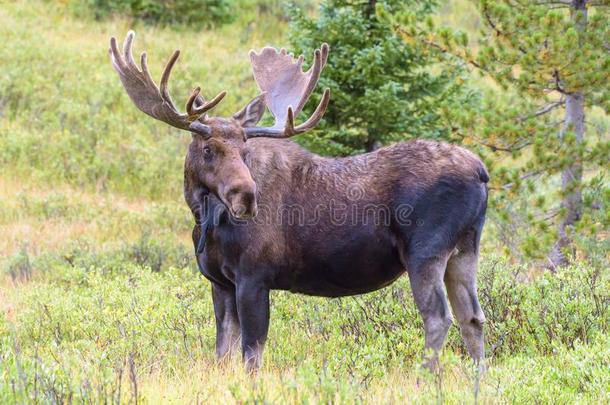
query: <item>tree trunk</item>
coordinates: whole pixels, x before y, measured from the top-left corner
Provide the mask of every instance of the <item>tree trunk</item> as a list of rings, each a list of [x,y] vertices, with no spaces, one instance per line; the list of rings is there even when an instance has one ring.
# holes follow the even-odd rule
[[[370,131],[367,131],[367,140],[365,143],[365,151],[370,152],[380,148],[383,145],[371,135]],[[376,11],[376,0],[368,0],[367,6],[365,7],[365,11],[364,13],[366,18],[371,21],[372,25],[376,19],[375,15]]]
[[[573,254],[574,250],[572,239],[570,233],[570,228],[576,224],[581,218],[583,209],[582,190],[583,162],[577,151],[572,164],[565,168],[562,173],[562,207],[565,211],[565,215],[559,223],[558,238],[549,257],[553,269],[567,264],[567,258],[566,253]],[[583,144],[585,132],[584,115],[584,96],[582,92],[578,91],[566,94],[566,103],[564,125],[559,137],[564,137],[568,131],[572,131],[575,136],[577,145]],[[586,30],[587,18],[586,0],[573,0],[571,6],[571,17],[580,35]]]
[[[580,156],[575,156],[574,162],[563,170],[562,175],[562,192],[563,196],[562,207],[565,211],[565,215],[560,222],[558,232],[558,239],[551,253],[550,258],[553,269],[554,268],[565,265],[567,261],[566,253],[574,253],[572,245],[572,239],[569,233],[571,227],[579,221],[582,215],[583,204],[581,187],[583,171],[583,165]],[[567,131],[572,131],[575,135],[577,144],[581,144],[584,139],[584,98],[582,93],[579,92],[570,94],[566,98],[566,109],[564,125],[561,135],[563,137]]]

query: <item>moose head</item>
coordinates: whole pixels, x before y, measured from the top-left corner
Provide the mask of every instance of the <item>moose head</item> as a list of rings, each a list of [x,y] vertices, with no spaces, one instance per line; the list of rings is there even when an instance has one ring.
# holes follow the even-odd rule
[[[175,51],[163,71],[159,87],[155,84],[148,71],[146,53],[141,54],[141,68],[136,65],[132,53],[132,45],[136,33],[130,31],[125,40],[122,53],[118,48],[116,39],[111,37],[109,53],[112,63],[126,91],[135,105],[145,113],[172,126],[193,133],[186,160],[194,165],[194,171],[205,188],[214,194],[225,204],[232,216],[239,219],[251,218],[257,214],[256,185],[243,157],[246,143],[249,139],[257,137],[286,138],[303,133],[315,127],[322,117],[329,103],[330,91],[325,88],[321,101],[312,115],[302,124],[295,126],[294,118],[302,109],[316,85],[327,60],[329,48],[326,43],[314,51],[314,63],[306,73],[302,71],[303,55],[295,61],[283,48],[279,51],[266,46],[259,54],[251,50],[250,56],[254,77],[262,93],[229,118],[211,117],[206,114],[226,96],[226,90],[208,101],[203,98],[199,87],[195,88],[186,103],[186,113],[178,112],[167,89],[171,71],[181,52]],[[270,110],[276,120],[272,127],[257,127],[266,107]]]

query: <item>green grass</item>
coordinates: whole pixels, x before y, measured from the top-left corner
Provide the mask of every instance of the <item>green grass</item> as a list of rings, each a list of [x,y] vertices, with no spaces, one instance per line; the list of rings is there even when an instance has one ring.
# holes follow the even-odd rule
[[[26,176],[49,183],[64,183],[87,190],[118,191],[125,195],[161,199],[181,193],[181,168],[189,135],[142,115],[125,95],[107,55],[110,36],[117,36],[121,42],[133,23],[121,20],[98,23],[66,17],[67,10],[42,3],[35,7],[17,2],[4,5],[0,11],[0,34],[4,41],[0,54],[2,73],[0,77],[0,107],[5,118],[1,123],[0,163],[9,164],[13,174],[19,177]],[[262,18],[254,28],[235,25],[226,26],[216,31],[188,31],[137,25],[136,52],[147,51],[150,69],[157,81],[166,62],[175,49],[182,49],[182,54],[169,83],[177,105],[183,106],[191,89],[201,84],[205,96],[210,97],[227,88],[230,93],[214,113],[227,116],[238,110],[258,92],[249,69],[248,49],[266,46],[271,35],[282,38],[285,23]],[[286,45],[280,38],[276,45]]]
[[[40,257],[29,262],[33,275],[26,283],[17,277],[0,290],[4,305],[0,328],[0,401],[4,402],[26,402],[33,399],[63,402],[69,398],[98,402],[120,396],[124,402],[137,397],[152,402],[167,400],[229,400],[239,402],[375,402],[396,401],[431,402],[442,396],[449,404],[473,400],[475,375],[464,355],[457,328],[450,329],[441,376],[428,376],[418,368],[422,349],[421,322],[415,308],[406,278],[381,291],[360,297],[330,300],[276,292],[272,294],[272,323],[264,368],[256,378],[245,375],[237,358],[218,365],[213,357],[215,332],[209,287],[191,268],[169,268],[156,272],[130,258],[131,246],[122,251],[92,253],[90,248],[72,252],[71,256]],[[593,403],[608,396],[610,357],[608,275],[582,267],[568,268],[557,276],[540,277],[527,283],[513,284],[517,270],[496,259],[482,263],[480,288],[483,307],[487,309],[488,328],[489,371],[480,379],[480,401]]]
[[[126,97],[106,55],[110,35],[123,36],[134,22],[116,18],[101,22],[71,17],[64,2],[2,2],[0,17],[0,199],[0,403],[132,402],[163,403],[388,403],[473,402],[476,378],[454,325],[449,332],[441,375],[429,376],[419,368],[423,345],[422,329],[406,277],[378,293],[334,300],[273,292],[272,322],[264,367],[256,377],[245,375],[238,356],[218,365],[213,355],[215,333],[209,283],[196,272],[190,239],[192,220],[182,197],[182,164],[189,136],[142,115]],[[554,275],[510,263],[510,257],[496,257],[500,244],[489,229],[485,235],[479,288],[487,319],[488,372],[481,377],[478,398],[482,403],[598,403],[610,400],[610,313],[610,275],[607,269],[607,253],[592,245],[595,264],[583,262]],[[284,46],[286,23],[268,14],[259,19],[241,16],[235,23],[210,31],[195,31],[191,28],[165,28],[136,24],[136,51],[148,50],[150,68],[157,79],[166,60],[176,47],[183,51],[170,83],[173,97],[180,106],[193,86],[202,85],[207,96],[227,88],[230,92],[217,111],[228,116],[257,92],[248,67],[247,50],[269,44]],[[464,8],[457,7],[444,19],[461,23]]]

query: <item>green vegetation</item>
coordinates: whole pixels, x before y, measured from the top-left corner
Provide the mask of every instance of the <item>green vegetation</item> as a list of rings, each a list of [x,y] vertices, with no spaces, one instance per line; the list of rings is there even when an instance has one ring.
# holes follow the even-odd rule
[[[230,22],[235,18],[231,8],[236,5],[234,1],[228,0],[167,0],[163,1],[147,0],[71,0],[70,4],[75,14],[82,16],[92,16],[97,19],[108,18],[111,14],[133,17],[150,23],[171,24],[186,24],[195,26],[199,28],[208,28]]]
[[[378,11],[405,41],[444,55],[452,55],[493,81],[494,87],[483,92],[481,105],[472,104],[448,112],[448,127],[453,128],[452,137],[457,142],[477,146],[492,172],[493,186],[497,191],[492,198],[492,206],[498,212],[501,225],[511,234],[509,248],[522,250],[529,257],[547,258],[550,268],[566,264],[576,252],[582,236],[608,247],[604,230],[610,227],[608,173],[610,147],[608,113],[610,109],[610,57],[607,39],[610,35],[610,14],[607,1],[552,1],[532,2],[496,0],[470,1],[476,6],[482,26],[479,47],[474,50],[465,32],[435,25],[431,18],[423,25],[412,10],[395,13],[381,5]],[[544,187],[544,193],[535,193]]]
[[[25,285],[18,282],[8,294],[13,306],[0,323],[1,348],[0,399],[3,403],[37,398],[44,402],[72,399],[94,401],[138,398],[155,402],[167,395],[172,399],[292,402],[310,401],[345,402],[417,399],[428,403],[442,394],[450,403],[473,399],[474,372],[458,355],[463,352],[457,327],[451,329],[445,353],[443,382],[438,389],[433,378],[416,371],[422,348],[421,325],[406,279],[378,292],[355,298],[331,300],[277,292],[272,295],[273,315],[266,365],[256,382],[243,374],[237,360],[219,367],[213,358],[215,333],[209,287],[190,268],[171,268],[154,273],[147,263],[136,265],[130,259],[132,246],[112,252],[94,253],[88,249],[75,249],[67,254],[37,258],[29,264],[36,276]],[[514,279],[524,276],[523,271],[492,257],[482,264],[480,293],[488,318],[488,341],[491,357],[490,369],[481,382],[479,400],[492,402],[499,397],[521,403],[537,401],[595,402],[607,394],[608,366],[610,360],[608,274],[581,267],[565,268],[556,277],[549,273],[528,283],[514,283]],[[419,389],[413,383],[417,376],[428,382]]]
[[[346,155],[370,151],[383,145],[407,138],[418,138],[447,139],[449,131],[441,118],[443,111],[458,108],[471,101],[464,85],[463,71],[456,60],[428,52],[424,49],[408,45],[392,32],[392,26],[375,15],[375,2],[368,2],[345,0],[328,0],[321,3],[319,16],[309,18],[298,8],[293,9],[294,21],[290,33],[291,42],[297,54],[306,54],[323,42],[329,43],[332,53],[320,82],[320,86],[331,88],[333,108],[325,114],[324,123],[316,133],[303,136],[302,141],[310,148],[325,154]],[[419,19],[430,16],[435,7],[435,1],[418,2],[397,0],[383,2],[388,11],[394,13],[410,9]],[[443,69],[436,68],[442,62]]]
[[[255,377],[245,375],[238,356],[217,365],[214,357],[215,330],[209,283],[196,272],[190,233],[193,223],[182,196],[182,167],[188,136],[142,115],[125,95],[107,58],[108,37],[123,35],[136,24],[136,51],[148,50],[149,67],[156,79],[173,49],[183,50],[170,82],[177,105],[185,100],[191,88],[200,84],[208,96],[227,88],[229,94],[216,112],[231,115],[257,93],[248,65],[247,50],[269,44],[288,47],[287,23],[276,2],[269,10],[255,0],[233,21],[204,32],[191,27],[144,24],[115,14],[100,19],[73,15],[75,1],[4,2],[0,11],[0,169],[0,403],[140,402],[151,403],[472,403],[477,385],[480,403],[601,403],[610,401],[610,281],[607,228],[597,216],[591,217],[598,231],[577,234],[577,260],[553,274],[521,258],[518,250],[505,254],[501,248],[512,248],[521,230],[520,216],[535,198],[551,188],[521,188],[506,196],[510,208],[493,207],[483,239],[479,292],[486,315],[488,370],[479,380],[464,353],[457,327],[451,327],[439,375],[427,375],[419,367],[423,344],[422,329],[406,277],[374,294],[334,300],[273,292],[272,323],[263,370]],[[493,115],[520,101],[513,89],[502,90],[487,77],[467,79],[468,90],[481,95],[481,115],[491,127]],[[598,191],[586,191],[583,198],[603,203],[594,215],[607,215],[607,171],[602,168],[584,178],[600,177]],[[474,21],[465,2],[454,1],[435,22]],[[591,111],[590,133],[607,143],[608,117],[599,109]],[[493,170],[509,170],[531,158],[531,153],[504,159],[485,153]],[[439,57],[431,72],[441,74],[455,56]],[[294,46],[309,54],[317,39],[303,38]],[[483,153],[487,150],[471,138],[468,147]],[[508,230],[501,217],[507,210],[513,222]],[[453,117],[443,108],[440,121]],[[547,176],[552,186],[559,184],[557,177]],[[328,119],[327,130],[336,129]]]
[[[288,3],[278,0],[130,0],[66,0],[69,11],[77,17],[91,18],[97,20],[106,20],[116,17],[125,17],[150,24],[174,27],[180,29],[187,27],[191,30],[198,30],[215,28],[238,20],[241,25],[254,25],[265,16],[284,21],[288,21],[288,5],[298,6],[302,10],[313,10],[316,1],[310,0],[298,0]],[[237,24],[231,27],[236,28]]]

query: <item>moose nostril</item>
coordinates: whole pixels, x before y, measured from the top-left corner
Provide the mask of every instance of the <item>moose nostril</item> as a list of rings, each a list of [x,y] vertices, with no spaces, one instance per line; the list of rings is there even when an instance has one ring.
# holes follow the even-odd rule
[[[241,218],[245,216],[246,212],[246,207],[242,205],[240,205],[234,209],[234,213],[236,217]]]
[[[257,208],[255,192],[255,185],[247,182],[237,181],[227,186],[223,195],[225,201],[235,217],[244,219],[256,215]]]
[[[247,204],[254,200],[254,193],[251,187],[247,185],[239,184],[231,186],[226,190],[225,195],[226,200],[230,202],[234,199],[238,198],[242,201]]]
[[[238,194],[239,194],[239,187],[231,187],[226,191],[225,195],[225,198],[230,201],[233,198]]]

